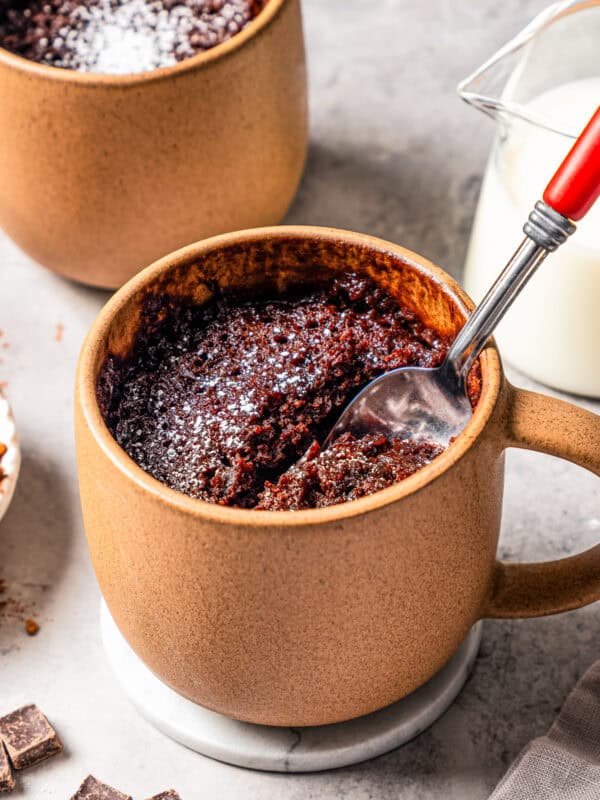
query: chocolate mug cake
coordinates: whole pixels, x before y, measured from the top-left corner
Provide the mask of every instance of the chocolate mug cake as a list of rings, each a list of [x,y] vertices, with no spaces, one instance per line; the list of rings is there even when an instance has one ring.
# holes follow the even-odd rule
[[[450,344],[366,278],[347,273],[299,293],[263,298],[230,296],[215,287],[212,300],[202,306],[164,293],[148,296],[132,352],[124,358],[109,353],[103,364],[97,384],[97,397],[102,414],[114,438],[140,467],[163,483],[193,497],[224,505],[269,510],[292,510],[329,506],[373,493],[409,476],[443,451],[433,443],[391,440],[373,434],[357,441],[348,433],[323,451],[320,446],[344,405],[371,380],[388,370],[407,365],[439,366]],[[472,377],[471,396],[477,398],[477,376]]]
[[[171,65],[218,45],[241,32],[263,9],[268,0],[0,0],[0,45],[11,52],[42,64],[79,71],[109,74],[137,73]]]

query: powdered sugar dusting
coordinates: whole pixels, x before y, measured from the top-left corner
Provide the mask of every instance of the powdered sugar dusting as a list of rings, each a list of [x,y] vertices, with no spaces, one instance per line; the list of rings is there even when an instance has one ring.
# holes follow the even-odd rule
[[[190,6],[178,5],[169,11],[159,2],[147,2],[143,0],[130,0],[116,4],[110,0],[100,0],[96,5],[81,6],[72,14],[75,25],[65,36],[66,51],[61,65],[67,67],[73,64],[81,71],[92,71],[109,74],[124,74],[150,70],[174,64],[178,59],[193,56],[193,50],[189,42],[189,35],[194,29],[195,17]]]

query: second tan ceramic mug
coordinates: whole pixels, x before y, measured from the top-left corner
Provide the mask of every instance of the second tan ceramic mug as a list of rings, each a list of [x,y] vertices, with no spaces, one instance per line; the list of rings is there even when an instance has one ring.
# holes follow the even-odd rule
[[[0,225],[21,248],[46,267],[86,284],[115,288],[156,258],[199,238],[244,227],[276,224],[284,216],[297,188],[303,168],[307,142],[307,108],[305,58],[299,0],[268,0],[266,7],[246,29],[223,44],[172,66],[134,75],[87,74],[38,64],[0,49]]]
[[[550,614],[581,606],[600,598],[600,546],[570,558],[535,564],[503,563],[496,561],[504,475],[504,450],[513,446],[557,455],[600,474],[600,417],[559,400],[513,387],[505,380],[496,347],[489,345],[481,356],[482,394],[470,424],[449,449],[427,467],[400,483],[364,499],[324,509],[295,512],[263,512],[222,507],[191,498],[168,488],[141,470],[117,445],[103,422],[95,397],[96,377],[107,351],[126,354],[135,334],[141,303],[149,292],[171,292],[207,301],[214,281],[225,287],[272,291],[344,270],[355,270],[372,278],[441,333],[453,333],[461,326],[471,302],[446,273],[421,257],[398,246],[366,236],[328,229],[287,227],[232,233],[192,245],[159,261],[134,278],[110,300],[93,325],[81,353],[76,386],[76,438],[82,506],[91,555],[103,595],[118,626],[134,650],[159,678],[190,700],[234,718],[273,725],[300,726],[337,722],[375,711],[414,691],[444,665],[476,621],[484,617],[525,617]]]

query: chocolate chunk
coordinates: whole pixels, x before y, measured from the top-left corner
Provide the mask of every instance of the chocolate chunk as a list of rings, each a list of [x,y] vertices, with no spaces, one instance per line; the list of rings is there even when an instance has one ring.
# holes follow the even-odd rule
[[[149,800],[181,800],[180,796],[174,789],[170,789],[163,792],[148,799]]]
[[[132,800],[132,797],[124,794],[112,787],[99,781],[94,776],[89,775],[83,782],[71,800]]]
[[[15,781],[5,749],[1,741],[0,742],[0,792],[11,792],[15,787]]]
[[[0,719],[0,738],[4,743],[6,750],[15,769],[22,769],[33,765],[60,752],[62,748],[62,744],[56,732],[46,718],[36,706],[32,704],[16,710]]]

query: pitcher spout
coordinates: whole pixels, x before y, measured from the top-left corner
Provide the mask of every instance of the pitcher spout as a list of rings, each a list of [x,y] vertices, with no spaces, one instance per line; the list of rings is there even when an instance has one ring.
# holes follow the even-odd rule
[[[462,99],[490,116],[505,127],[518,119],[571,138],[576,138],[577,130],[566,129],[549,116],[542,117],[528,107],[528,101],[538,88],[541,61],[547,62],[547,67],[556,83],[561,82],[561,71],[572,70],[572,64],[559,57],[563,26],[556,23],[595,6],[597,13],[600,0],[560,0],[539,13],[530,23],[483,64],[458,84],[457,90]],[[581,62],[582,74],[586,71],[588,62],[598,64],[597,38],[591,34],[582,42],[578,36],[577,60]],[[599,14],[590,16],[590,24],[600,34]],[[580,15],[575,24],[581,25]],[[554,58],[549,57],[554,50]]]

